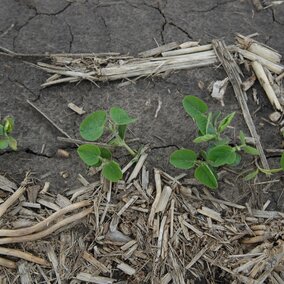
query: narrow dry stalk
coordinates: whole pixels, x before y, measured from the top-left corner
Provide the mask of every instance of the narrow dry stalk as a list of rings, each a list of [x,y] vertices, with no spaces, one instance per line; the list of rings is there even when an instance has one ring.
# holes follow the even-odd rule
[[[12,256],[18,258],[19,258],[35,263],[40,264],[40,265],[49,267],[51,265],[46,260],[36,256],[30,253],[20,251],[20,250],[1,247],[0,248],[0,255]]]
[[[17,237],[13,237],[1,238],[0,241],[0,245],[4,244],[15,243],[33,241],[44,238],[45,237],[51,234],[57,230],[61,228],[79,220],[85,217],[91,213],[93,212],[93,208],[88,208],[79,213],[70,216],[65,219],[62,220],[57,223],[49,228],[43,231],[34,234],[23,236]],[[66,208],[62,209],[63,210]]]
[[[206,45],[197,46],[186,48],[184,48],[172,51],[163,52],[162,55],[163,57],[174,56],[183,55],[188,54],[201,52],[211,50],[213,49],[212,44],[208,44]]]
[[[16,230],[4,229],[0,230],[0,236],[2,237],[6,237],[10,236],[13,237],[17,237],[31,234],[37,232],[38,232],[49,227],[54,221],[59,220],[60,217],[68,213],[77,209],[91,205],[92,202],[88,200],[83,200],[85,201],[78,202],[59,210],[51,215],[47,218],[35,225],[27,228],[18,229]]]
[[[253,69],[258,79],[258,80],[265,91],[270,102],[276,109],[282,112],[283,112],[282,106],[281,105],[271,85],[270,84],[265,72],[262,66],[259,62],[255,61],[251,63],[253,64],[252,65]]]
[[[160,173],[158,169],[155,169],[154,172],[156,187],[156,196],[152,205],[148,220],[148,226],[152,227],[155,213],[156,209],[157,206],[159,202],[162,189],[162,186],[161,177]]]
[[[8,210],[8,208],[16,202],[22,195],[25,191],[26,191],[29,177],[29,173],[28,173],[25,178],[18,190],[15,191],[5,202],[0,205],[0,218],[2,217],[4,213]]]
[[[97,268],[104,273],[110,273],[111,271],[102,263],[96,259],[96,258],[86,251],[84,251],[82,256],[83,258],[84,259],[91,264]]]
[[[241,72],[233,57],[223,41],[213,40],[212,43],[217,56],[222,64],[234,89],[235,95],[237,99],[242,110],[243,116],[252,136],[255,140],[256,146],[259,152],[262,165],[264,169],[269,169],[269,165],[265,156],[263,148],[261,144],[259,136],[257,132],[251,115],[249,109],[247,105],[246,99],[247,95],[242,89],[242,81],[240,76]]]
[[[16,269],[17,267],[16,263],[13,261],[0,257],[0,266],[1,266],[12,269]]]
[[[129,183],[137,177],[142,168],[142,167],[146,160],[148,156],[148,154],[147,153],[143,153],[140,157],[133,171],[127,181],[127,183]]]
[[[150,57],[155,56],[167,51],[178,48],[179,46],[180,45],[176,42],[172,42],[167,44],[148,50],[143,52],[140,52],[138,55],[138,56],[143,57]]]

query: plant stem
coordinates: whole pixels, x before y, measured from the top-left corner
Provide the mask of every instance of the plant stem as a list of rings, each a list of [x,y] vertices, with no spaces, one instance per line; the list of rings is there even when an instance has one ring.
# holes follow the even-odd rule
[[[137,155],[136,154],[136,152],[131,149],[125,142],[125,140],[123,144],[123,145],[128,152],[133,156]]]

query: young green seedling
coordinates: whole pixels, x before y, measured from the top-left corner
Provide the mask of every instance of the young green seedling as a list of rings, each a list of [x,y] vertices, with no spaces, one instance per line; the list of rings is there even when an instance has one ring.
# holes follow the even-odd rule
[[[244,177],[245,180],[248,181],[255,178],[259,173],[262,173],[266,175],[269,175],[281,172],[284,172],[284,152],[283,152],[280,159],[280,166],[279,168],[269,169],[270,170],[261,168],[256,162],[257,169],[251,172]]]
[[[9,147],[13,150],[17,150],[17,141],[10,135],[12,132],[14,128],[14,120],[12,117],[8,116],[9,117],[4,118],[2,124],[0,124],[0,151]]]
[[[172,153],[170,157],[170,163],[177,168],[186,170],[188,169],[195,168],[194,176],[199,182],[212,189],[216,189],[218,186],[218,181],[217,172],[220,167],[227,165],[231,166],[236,165],[241,161],[241,156],[237,153],[241,151],[253,155],[258,155],[257,149],[247,145],[245,139],[243,132],[240,133],[240,137],[241,145],[231,146],[229,138],[222,137],[222,134],[234,118],[235,112],[234,112],[221,119],[221,112],[208,112],[208,107],[206,103],[200,99],[194,96],[186,96],[183,100],[183,106],[185,110],[195,122],[198,129],[199,136],[192,140],[196,143],[208,143],[207,148],[196,154],[193,150],[183,149],[178,150]]]
[[[83,138],[88,141],[98,141],[106,131],[110,132],[112,138],[108,144],[111,146],[124,147],[133,157],[137,153],[129,147],[125,141],[125,136],[128,125],[136,121],[136,119],[130,117],[125,110],[118,107],[111,108],[108,116],[106,112],[102,110],[99,110],[87,116],[80,125],[80,133]],[[91,144],[84,144],[78,147],[77,151],[80,157],[88,166],[95,167],[102,167],[102,175],[109,180],[115,182],[121,179],[123,175],[119,164],[113,160],[111,150]]]

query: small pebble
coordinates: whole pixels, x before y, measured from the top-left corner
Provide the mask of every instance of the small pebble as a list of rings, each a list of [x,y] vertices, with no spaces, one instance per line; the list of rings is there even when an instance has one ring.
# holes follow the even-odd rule
[[[65,150],[61,149],[58,149],[57,152],[57,156],[61,158],[69,158],[70,154],[70,153]]]
[[[281,117],[281,113],[277,112],[274,112],[269,115],[269,119],[273,122],[277,122],[280,118]]]

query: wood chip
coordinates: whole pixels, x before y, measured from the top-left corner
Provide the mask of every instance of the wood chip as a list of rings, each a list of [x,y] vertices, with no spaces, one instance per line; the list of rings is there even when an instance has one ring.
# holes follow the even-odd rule
[[[80,115],[82,115],[86,113],[87,112],[82,109],[84,108],[79,107],[73,103],[72,102],[68,104],[68,108],[70,109],[76,113]]]

